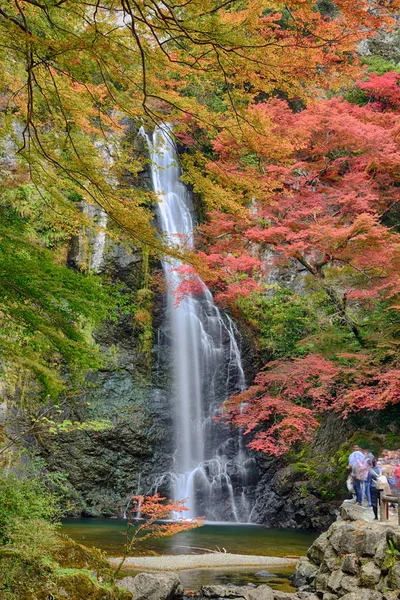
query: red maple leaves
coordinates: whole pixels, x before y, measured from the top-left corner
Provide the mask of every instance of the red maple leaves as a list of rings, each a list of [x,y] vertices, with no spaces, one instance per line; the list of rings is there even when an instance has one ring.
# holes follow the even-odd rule
[[[388,72],[383,75],[371,74],[367,81],[362,81],[356,82],[359,88],[367,93],[370,105],[369,108],[382,111],[395,110],[400,108],[400,74],[395,72]]]
[[[245,435],[250,434],[249,448],[278,456],[290,449],[294,443],[309,441],[314,431],[319,426],[318,417],[327,410],[332,410],[346,416],[351,412],[363,410],[380,410],[391,404],[400,403],[400,369],[389,368],[385,371],[366,354],[341,356],[342,362],[328,360],[319,355],[311,354],[302,359],[285,359],[271,362],[256,377],[253,385],[242,393],[230,397],[224,404],[224,418],[242,429]]]
[[[127,557],[132,550],[136,549],[136,545],[150,538],[170,537],[180,533],[203,525],[204,519],[200,518],[188,519],[183,518],[184,513],[189,510],[185,505],[186,500],[170,501],[157,493],[152,496],[136,495],[131,497],[131,507],[129,511],[127,526],[125,533],[124,555],[119,564],[116,571],[116,575],[120,572],[124,565]],[[133,522],[132,517],[140,513],[140,520]]]
[[[232,273],[227,255],[238,257],[245,261],[256,255],[262,245],[272,248],[278,261],[298,260],[312,275],[322,278],[328,267],[334,267],[349,297],[396,295],[400,288],[400,237],[392,230],[382,224],[381,217],[398,199],[400,153],[399,140],[400,122],[398,114],[377,112],[370,106],[354,106],[337,97],[320,103],[297,114],[292,113],[284,102],[275,99],[251,109],[259,112],[270,122],[270,131],[276,136],[281,156],[274,149],[274,144],[258,148],[259,167],[247,166],[238,160],[237,151],[231,138],[221,147],[227,136],[220,135],[215,146],[221,155],[209,167],[214,179],[220,172],[219,183],[233,187],[244,197],[253,195],[252,208],[245,219],[240,215],[226,215],[212,212],[208,225],[202,227],[203,234],[210,245],[213,267],[220,270],[219,279]],[[364,84],[382,97],[384,84],[388,98],[394,98],[395,75],[384,79],[377,76]],[[247,275],[252,274],[262,265],[255,262]],[[372,86],[378,80],[378,91]]]
[[[347,417],[350,411],[379,410],[400,401],[400,371],[393,353],[383,362],[366,343],[350,309],[392,299],[392,309],[399,305],[394,300],[400,292],[400,235],[385,219],[399,201],[400,163],[400,74],[388,73],[382,76],[374,75],[356,85],[366,93],[370,102],[363,106],[353,105],[339,97],[321,101],[295,114],[284,101],[275,98],[251,107],[248,112],[248,121],[243,125],[241,142],[226,130],[217,136],[213,145],[215,156],[206,166],[216,194],[233,193],[239,202],[239,210],[210,211],[207,223],[200,228],[201,239],[208,252],[199,253],[204,269],[204,280],[214,289],[217,300],[235,309],[237,299],[262,288],[262,275],[279,265],[298,263],[317,288],[323,291],[340,321],[354,337],[360,353],[325,357],[314,353],[299,359],[287,358],[270,363],[257,376],[250,389],[232,397],[224,404],[225,418],[240,428],[250,437],[250,448],[276,455],[286,452],[294,443],[308,440],[317,426],[319,417],[326,410],[336,411]]]

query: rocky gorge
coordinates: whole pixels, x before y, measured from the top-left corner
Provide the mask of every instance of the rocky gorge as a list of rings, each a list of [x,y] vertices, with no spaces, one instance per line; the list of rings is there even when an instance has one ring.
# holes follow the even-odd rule
[[[101,239],[89,229],[72,239],[68,255],[68,265],[74,269],[93,269],[107,279],[124,300],[125,306],[117,321],[103,323],[93,334],[106,359],[104,367],[87,376],[87,389],[82,401],[69,408],[64,416],[82,421],[99,418],[107,420],[110,426],[101,431],[83,431],[59,432],[56,438],[35,440],[50,472],[63,473],[66,464],[70,465],[65,487],[69,516],[101,517],[124,516],[132,494],[159,492],[169,497],[174,484],[174,428],[179,410],[171,401],[173,359],[169,340],[171,335],[166,314],[168,304],[166,290],[154,291],[148,283],[153,277],[161,279],[162,265],[135,247],[116,243],[112,224],[106,225],[111,230]],[[345,497],[344,458],[352,442],[364,437],[377,447],[384,446],[386,436],[372,433],[376,425],[372,416],[367,431],[359,430],[359,424],[351,418],[345,421],[332,415],[326,415],[311,444],[302,448],[299,455],[288,455],[276,460],[251,451],[247,457],[246,489],[248,509],[240,511],[236,517],[230,509],[220,515],[219,520],[236,520],[263,524],[273,527],[322,531],[334,521],[338,503]],[[243,483],[241,472],[242,466],[235,463],[238,447],[238,432],[226,426],[213,425],[214,434],[224,440],[218,451],[223,455],[234,496],[241,502]],[[263,362],[253,334],[246,325],[238,324],[237,337],[246,382],[250,382]],[[286,267],[270,269],[265,284],[282,287],[305,294],[304,274],[290,264]],[[128,133],[133,152],[140,155],[147,152],[142,138],[134,128]],[[145,169],[136,180],[126,182],[146,189],[150,186],[150,173]],[[272,259],[269,254],[264,257],[267,264]],[[229,344],[229,337],[225,336],[225,349]],[[215,468],[211,461],[207,469]],[[93,216],[102,219],[100,212]],[[225,389],[219,395],[224,398]]]
[[[133,246],[116,242],[112,223],[103,222],[107,232],[96,233],[87,228],[72,239],[67,260],[69,267],[78,270],[93,270],[106,279],[124,301],[124,306],[117,321],[103,323],[93,334],[105,358],[103,369],[88,374],[85,396],[66,411],[65,417],[80,421],[100,418],[108,421],[109,426],[101,431],[81,431],[59,432],[56,437],[35,440],[50,472],[63,474],[65,465],[69,465],[65,486],[69,516],[100,517],[124,516],[132,494],[159,492],[169,497],[174,484],[174,425],[177,421],[179,409],[171,400],[173,358],[170,345],[171,334],[166,313],[168,303],[166,289],[154,291],[149,283],[152,278],[161,279],[162,265]],[[234,429],[214,423],[212,436],[224,439],[217,451],[222,455],[239,512],[235,515],[230,508],[216,519],[259,523],[274,527],[322,531],[335,519],[335,505],[332,500],[340,499],[344,477],[337,478],[338,462],[326,461],[325,457],[346,451],[355,428],[353,424],[327,416],[301,462],[288,456],[278,460],[250,452],[246,460],[246,509],[240,507],[243,489],[242,465],[234,463],[241,443],[241,453],[245,446]],[[238,324],[236,335],[242,363],[244,380],[250,382],[261,365],[262,357],[256,347],[253,333],[245,326]],[[266,281],[268,285],[282,285],[304,292],[304,275],[293,267],[272,270]],[[128,140],[135,155],[145,155],[147,151],[142,137],[135,128],[129,130]],[[135,179],[123,183],[145,189],[150,186],[150,173],[146,169]],[[219,398],[226,398],[225,382],[220,380]],[[334,490],[327,493],[324,481],[331,478]],[[102,212],[91,206],[94,219],[102,219]],[[224,348],[229,351],[229,337],[225,331]],[[211,471],[216,467],[211,460],[206,468]]]

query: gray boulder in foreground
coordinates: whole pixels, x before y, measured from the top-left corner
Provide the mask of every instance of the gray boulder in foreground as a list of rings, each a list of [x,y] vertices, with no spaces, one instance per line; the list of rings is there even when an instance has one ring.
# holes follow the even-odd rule
[[[133,594],[134,600],[172,600],[178,596],[182,596],[183,592],[178,574],[169,572],[167,573],[140,573],[134,577],[125,577],[117,582],[118,587],[128,590]]]
[[[232,600],[320,600],[315,594],[306,592],[290,593],[278,591],[273,589],[267,585],[261,585],[254,589],[247,586],[233,586],[227,587],[220,585],[210,585],[202,587],[198,597],[211,600],[223,600],[227,599]]]

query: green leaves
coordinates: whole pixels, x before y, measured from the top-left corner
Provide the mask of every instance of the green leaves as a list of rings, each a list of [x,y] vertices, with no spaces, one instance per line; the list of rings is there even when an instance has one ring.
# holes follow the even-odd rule
[[[49,433],[55,435],[60,432],[81,431],[103,431],[112,427],[112,424],[104,419],[83,421],[72,421],[68,419],[58,422],[57,421],[45,418],[47,419],[41,419],[41,424],[45,426]]]
[[[0,226],[0,353],[3,357],[3,374],[7,373],[8,382],[19,388],[18,380],[23,370],[31,383],[33,392],[42,397],[54,398],[69,385],[75,385],[82,381],[86,370],[100,367],[102,360],[99,350],[87,335],[86,330],[89,324],[91,329],[109,314],[115,306],[100,278],[93,275],[83,275],[55,263],[55,254],[43,247],[38,234],[33,240],[33,234],[38,225],[36,215],[32,220],[20,218],[16,212],[4,206],[0,208],[2,219]],[[46,220],[42,219],[42,229],[46,229]]]
[[[57,504],[55,496],[50,493],[47,489],[44,482],[37,477],[30,478],[18,477],[13,474],[6,475],[3,473],[0,479],[0,539],[6,536],[6,530],[17,520],[42,519],[48,521],[53,520],[57,514]]]
[[[261,348],[268,359],[275,359],[298,353],[296,347],[298,342],[315,330],[315,322],[312,318],[309,299],[298,295],[286,289],[274,284],[271,288],[271,295],[266,296],[261,293],[255,293],[246,298],[238,299],[238,306],[248,322],[259,331],[258,337]]]

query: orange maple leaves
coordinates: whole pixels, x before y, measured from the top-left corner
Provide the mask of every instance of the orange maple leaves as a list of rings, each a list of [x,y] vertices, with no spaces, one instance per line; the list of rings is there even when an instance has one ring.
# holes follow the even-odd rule
[[[400,235],[386,221],[386,216],[398,202],[400,152],[399,75],[394,72],[381,76],[373,75],[358,84],[371,101],[363,106],[355,106],[340,98],[321,101],[297,113],[291,110],[286,102],[274,98],[249,110],[249,121],[256,129],[252,139],[248,126],[240,144],[231,133],[225,131],[214,139],[215,159],[206,166],[217,193],[222,188],[232,190],[247,209],[247,213],[210,211],[208,222],[200,228],[201,239],[209,251],[200,253],[202,262],[207,264],[206,279],[216,292],[216,297],[235,310],[236,298],[250,294],[262,281],[262,275],[278,265],[298,262],[317,287],[324,291],[340,322],[355,336],[361,352],[353,355],[340,355],[331,360],[314,353],[300,359],[283,359],[271,363],[256,376],[254,383],[248,390],[230,398],[224,405],[225,417],[249,436],[251,448],[277,455],[287,451],[294,443],[307,441],[317,426],[319,417],[326,410],[337,411],[343,415],[362,410],[381,410],[400,401],[400,371],[392,351],[386,363],[365,347],[363,335],[351,312],[351,308],[396,298],[400,291]],[[270,259],[258,262],[266,251]]]
[[[202,518],[188,519],[184,519],[184,513],[189,510],[185,505],[186,500],[179,500],[174,502],[163,497],[158,492],[152,496],[136,495],[132,497],[132,502],[128,517],[127,528],[125,534],[124,556],[117,568],[116,575],[120,572],[129,553],[140,543],[149,538],[169,537],[188,530],[201,526],[204,520]],[[140,513],[140,519],[133,523],[133,517]]]
[[[334,267],[336,279],[349,297],[393,297],[400,292],[400,236],[380,219],[397,201],[400,157],[399,133],[400,117],[396,109],[398,75],[389,74],[381,77],[373,75],[368,82],[360,83],[370,94],[394,108],[382,113],[382,104],[377,102],[364,106],[354,106],[339,98],[323,101],[298,113],[292,112],[285,102],[275,99],[251,109],[263,115],[270,133],[264,145],[260,143],[256,154],[253,145],[239,147],[238,142],[226,133],[218,136],[213,144],[218,157],[207,165],[211,178],[219,185],[233,190],[244,203],[251,203],[245,219],[241,214],[226,214],[211,210],[208,223],[199,228],[208,247],[207,256],[201,255],[210,268],[209,282],[224,293],[222,281],[229,287],[234,275],[243,282],[256,274],[262,265],[256,261],[260,247],[273,249],[275,262],[299,261],[311,275],[324,280],[326,270]]]

